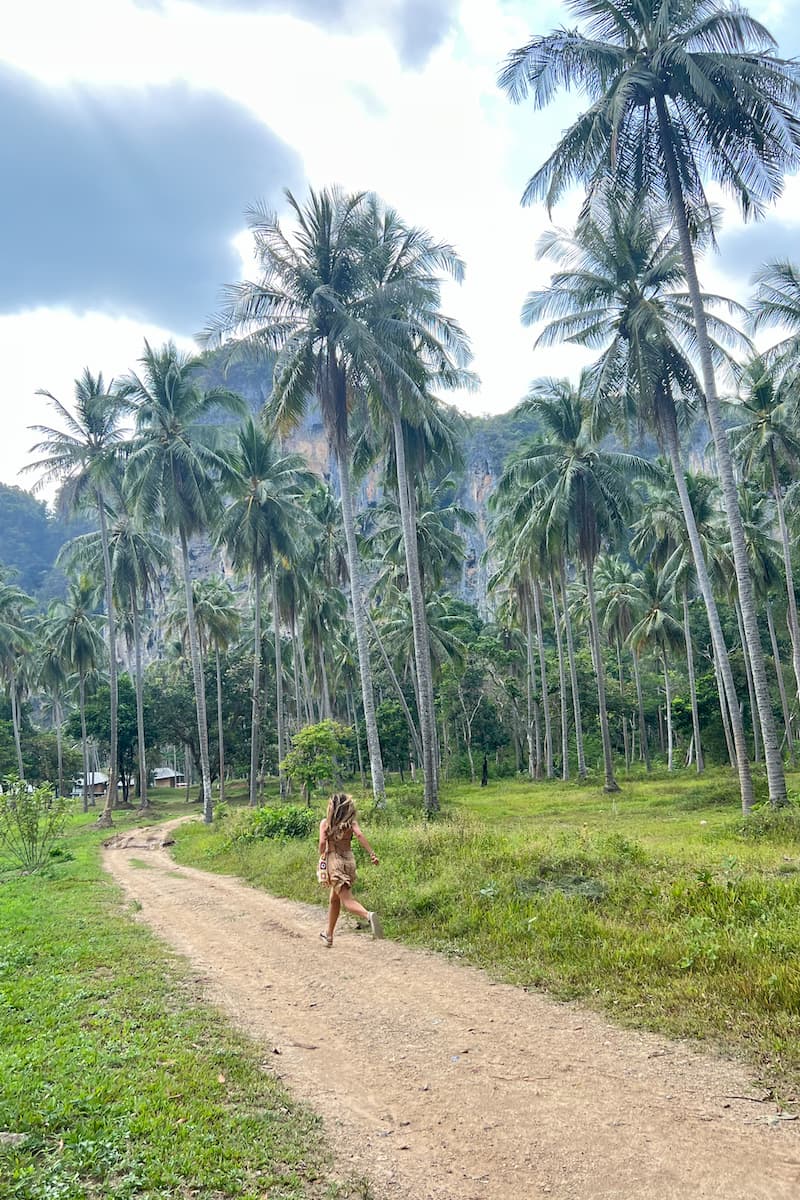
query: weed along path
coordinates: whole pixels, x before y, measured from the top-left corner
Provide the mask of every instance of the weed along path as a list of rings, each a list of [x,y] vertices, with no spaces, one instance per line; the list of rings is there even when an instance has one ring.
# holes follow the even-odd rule
[[[264,1062],[324,1118],[331,1142],[348,1170],[369,1180],[376,1200],[513,1200],[524,1195],[586,1200],[779,1200],[800,1197],[800,1121],[783,1119],[743,1067],[653,1035],[616,1028],[594,1013],[491,981],[484,973],[389,941],[374,942],[345,922],[332,951],[320,942],[321,911],[269,896],[230,878],[176,865],[162,845],[168,825],[115,838],[105,851],[105,866],[141,906],[140,917],[189,962],[204,993],[264,1049]]]

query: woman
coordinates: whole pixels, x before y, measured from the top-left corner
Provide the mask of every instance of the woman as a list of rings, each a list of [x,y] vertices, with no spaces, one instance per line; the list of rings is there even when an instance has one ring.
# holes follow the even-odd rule
[[[351,842],[354,835],[370,858],[373,865],[378,865],[378,859],[356,821],[356,811],[354,801],[350,795],[341,793],[333,795],[329,801],[326,818],[321,821],[319,831],[319,855],[327,861],[327,885],[330,891],[327,929],[319,934],[326,948],[332,947],[334,931],[342,906],[354,915],[367,920],[373,937],[381,938],[383,934],[377,913],[367,911],[353,896],[352,889],[356,876],[356,867]]]

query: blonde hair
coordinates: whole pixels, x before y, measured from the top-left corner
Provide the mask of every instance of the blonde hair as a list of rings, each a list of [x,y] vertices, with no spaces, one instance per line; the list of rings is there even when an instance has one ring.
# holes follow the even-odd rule
[[[351,795],[344,793],[334,793],[329,800],[326,817],[329,836],[337,837],[351,828],[355,820],[356,814],[356,807]]]

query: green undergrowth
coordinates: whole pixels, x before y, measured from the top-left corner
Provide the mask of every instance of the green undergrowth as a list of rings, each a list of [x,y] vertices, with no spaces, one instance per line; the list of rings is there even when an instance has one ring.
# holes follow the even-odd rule
[[[356,891],[365,906],[379,910],[388,936],[446,953],[487,969],[494,977],[604,1009],[622,1022],[681,1036],[709,1040],[753,1063],[761,1080],[787,1100],[800,1090],[800,810],[796,805],[776,814],[760,808],[744,822],[731,775],[718,770],[699,781],[688,774],[630,781],[614,799],[594,787],[509,780],[483,788],[455,783],[444,788],[442,816],[422,821],[407,788],[380,814],[363,810],[360,819],[382,862],[375,870],[357,849],[359,876]],[[234,874],[278,895],[321,904],[326,897],[315,881],[316,838],[234,842],[222,821],[211,829],[196,824],[179,830],[175,856],[182,862]]]
[[[265,1052],[233,1032],[220,1015],[201,1000],[199,981],[142,926],[98,861],[102,834],[77,817],[62,848],[42,874],[28,877],[0,868],[0,1131],[22,1137],[0,1140],[0,1194],[4,1200],[224,1200],[227,1196],[245,1200],[328,1200],[369,1196],[366,1184],[338,1182],[316,1116],[294,1103],[271,1071]],[[188,811],[174,793],[168,805],[158,800],[153,820]],[[122,829],[142,820],[131,814],[115,814],[115,826]]]

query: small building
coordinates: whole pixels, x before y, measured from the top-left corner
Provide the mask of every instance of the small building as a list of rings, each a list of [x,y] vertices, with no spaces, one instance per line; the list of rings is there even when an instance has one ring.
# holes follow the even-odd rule
[[[173,788],[183,785],[185,778],[183,773],[169,766],[155,768],[152,773],[154,787],[168,787]]]
[[[106,774],[99,772],[91,772],[87,777],[87,794],[96,797],[100,797],[105,796],[108,786],[109,780]],[[73,797],[78,798],[83,796],[83,788],[84,784],[83,775],[74,781],[72,792]]]

